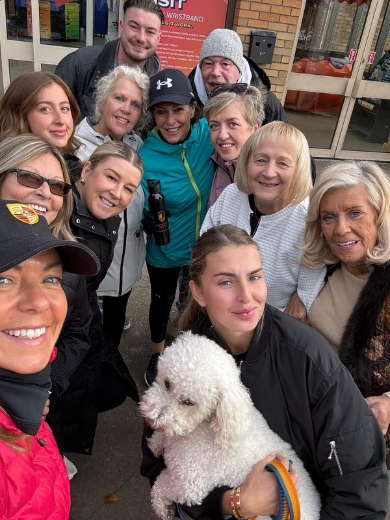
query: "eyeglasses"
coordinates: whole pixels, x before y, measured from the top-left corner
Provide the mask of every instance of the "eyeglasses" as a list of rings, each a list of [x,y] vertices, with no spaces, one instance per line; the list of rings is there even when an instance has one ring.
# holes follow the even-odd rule
[[[71,185],[63,181],[52,179],[45,178],[39,174],[25,170],[12,168],[5,171],[3,174],[16,173],[18,183],[24,186],[29,188],[36,189],[42,186],[44,182],[47,182],[49,186],[50,192],[55,195],[65,197],[69,192],[71,188]]]
[[[237,82],[239,83],[220,85],[222,86],[217,87],[212,91],[209,94],[209,98],[215,97],[217,95],[222,93],[227,92],[238,94],[244,94],[247,92],[248,88],[248,84],[247,83],[243,83]]]

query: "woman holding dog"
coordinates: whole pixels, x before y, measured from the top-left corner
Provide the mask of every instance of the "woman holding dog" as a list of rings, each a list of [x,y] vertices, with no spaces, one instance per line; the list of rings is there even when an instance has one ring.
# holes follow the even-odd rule
[[[255,406],[264,416],[272,430],[289,442],[304,464],[322,497],[321,519],[385,519],[388,489],[384,444],[378,423],[345,368],[324,338],[312,329],[266,303],[267,293],[262,261],[257,245],[245,231],[230,225],[224,225],[211,229],[200,237],[193,249],[192,261],[190,265],[190,298],[181,322],[181,329],[207,336],[229,352],[240,366],[242,383],[247,387]],[[271,455],[256,464],[241,486],[241,517],[277,515],[279,510],[278,486],[274,475],[264,469],[267,464],[277,457],[288,468],[295,483],[299,476],[290,468],[288,460],[275,454]],[[222,520],[225,515],[233,515],[230,489],[223,487],[213,490],[200,506],[178,507],[182,519]],[[153,482],[163,468],[163,458],[156,459],[145,446],[142,473]]]

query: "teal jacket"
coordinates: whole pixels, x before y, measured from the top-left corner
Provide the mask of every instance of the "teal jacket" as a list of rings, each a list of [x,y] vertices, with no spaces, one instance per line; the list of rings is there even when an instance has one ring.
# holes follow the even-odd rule
[[[168,144],[160,138],[157,127],[149,132],[143,146],[139,152],[145,165],[145,171],[142,184],[145,194],[145,208],[148,209],[148,198],[147,179],[159,179],[166,202],[166,207],[171,213],[169,220],[171,243],[165,246],[155,246],[152,235],[147,237],[146,254],[146,262],[153,266],[163,268],[176,267],[188,265],[190,261],[192,248],[199,236],[200,229],[206,213],[215,167],[211,159],[214,150],[210,137],[209,127],[206,119],[201,119],[198,123],[192,124],[191,134],[185,142],[177,145]]]

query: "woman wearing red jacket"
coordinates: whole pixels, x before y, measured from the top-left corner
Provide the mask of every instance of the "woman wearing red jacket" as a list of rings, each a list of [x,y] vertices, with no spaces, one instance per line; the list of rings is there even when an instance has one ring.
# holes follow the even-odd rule
[[[66,297],[61,285],[63,270],[82,275],[94,275],[99,267],[95,256],[87,247],[75,242],[56,239],[52,234],[45,218],[39,216],[31,206],[13,201],[0,201],[0,417],[0,518],[8,520],[68,520],[70,511],[70,497],[69,480],[65,466],[51,431],[43,419],[51,387],[50,374],[51,361],[55,356],[55,343],[60,333],[67,311]],[[41,177],[42,184],[48,182],[50,189],[71,189],[65,182]],[[27,182],[34,173],[13,171],[13,175],[24,175],[18,182]]]

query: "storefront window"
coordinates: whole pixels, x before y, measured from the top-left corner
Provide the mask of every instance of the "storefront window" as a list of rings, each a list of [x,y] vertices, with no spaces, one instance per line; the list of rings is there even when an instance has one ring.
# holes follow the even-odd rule
[[[356,100],[344,143],[343,149],[390,153],[390,99],[382,99],[374,95],[370,97],[361,98]],[[382,7],[372,46],[373,51],[369,54],[368,63],[364,72],[364,79],[368,81],[378,83],[390,83],[390,2],[387,0]]]
[[[332,142],[340,113],[342,105],[344,101],[344,96],[323,93],[287,90],[285,106],[287,116],[290,123],[300,129],[305,135],[311,148],[316,148],[327,149],[331,147]],[[288,109],[289,106],[295,109]]]
[[[369,7],[370,0],[307,0],[298,41],[292,72],[347,78],[351,76],[352,70],[356,57]]]
[[[0,96],[1,98],[4,92],[3,76],[2,71],[1,51],[1,46],[0,49]]]
[[[45,72],[55,73],[56,65],[46,64],[42,64],[41,66],[41,70]]]
[[[390,4],[389,0],[386,0],[383,5],[376,30],[372,47],[373,51],[369,55],[368,62],[364,74],[364,80],[384,82],[390,83]]]
[[[355,105],[344,142],[343,149],[376,152],[384,152],[390,153],[390,100],[374,98],[357,99]]]
[[[23,74],[29,72],[33,72],[34,70],[34,66],[33,62],[29,61],[13,60],[9,60],[9,66],[10,78],[11,82],[18,77]]]
[[[42,44],[51,44],[64,46],[77,47],[85,46],[86,36],[86,0],[39,0],[40,34],[40,40]],[[6,0],[7,28],[7,36],[9,40],[32,41],[32,27],[31,0]],[[117,39],[118,31],[118,10],[119,0],[94,0],[94,45],[105,44],[108,39]]]

